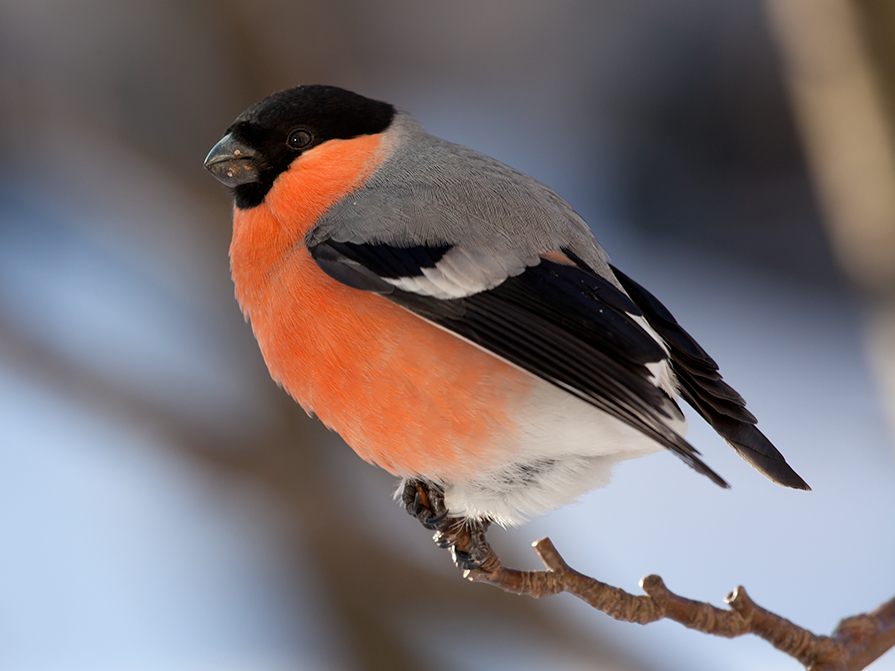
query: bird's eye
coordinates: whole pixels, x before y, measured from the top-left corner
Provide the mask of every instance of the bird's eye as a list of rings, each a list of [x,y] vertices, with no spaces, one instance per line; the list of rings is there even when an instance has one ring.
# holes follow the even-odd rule
[[[310,132],[303,129],[299,129],[291,132],[287,140],[288,146],[295,149],[301,149],[306,147],[311,143],[313,138]]]

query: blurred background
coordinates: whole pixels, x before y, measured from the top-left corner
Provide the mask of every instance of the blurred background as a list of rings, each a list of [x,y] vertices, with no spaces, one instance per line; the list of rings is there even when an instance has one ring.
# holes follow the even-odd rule
[[[394,478],[366,464],[289,400],[269,379],[251,333],[233,300],[228,265],[230,196],[202,167],[203,158],[239,111],[271,92],[303,83],[330,83],[394,103],[414,114],[430,132],[493,155],[555,188],[586,218],[618,266],[652,290],[714,357],[813,492],[785,491],[756,474],[695,417],[690,439],[734,488],[723,492],[666,453],[620,466],[613,485],[518,529],[492,532],[490,539],[509,566],[538,568],[529,543],[547,534],[575,568],[636,593],[640,577],[658,572],[677,593],[715,603],[741,583],[759,603],[818,633],[829,633],[841,617],[871,609],[895,595],[895,40],[895,5],[887,0],[458,0],[447,2],[332,0],[81,0],[5,0],[0,6],[0,631],[0,668],[13,670],[558,669],[793,669],[797,665],[754,637],[717,641],[666,621],[646,627],[616,623],[566,595],[537,602],[466,582],[424,530],[392,501]],[[873,668],[895,670],[893,653]]]

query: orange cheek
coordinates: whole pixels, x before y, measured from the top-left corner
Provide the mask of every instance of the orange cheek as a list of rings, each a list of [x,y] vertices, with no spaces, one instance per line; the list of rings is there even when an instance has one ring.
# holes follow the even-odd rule
[[[265,204],[274,215],[282,228],[303,237],[329,208],[349,193],[362,185],[375,170],[389,152],[388,140],[382,135],[370,135],[347,140],[331,140],[305,153],[292,164],[287,171],[280,175],[265,199]]]

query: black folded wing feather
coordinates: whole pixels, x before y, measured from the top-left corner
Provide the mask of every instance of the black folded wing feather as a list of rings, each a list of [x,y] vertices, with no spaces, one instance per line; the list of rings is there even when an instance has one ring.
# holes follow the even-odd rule
[[[665,307],[644,288],[613,267],[613,271],[627,293],[642,310],[648,322],[669,347],[672,366],[679,382],[681,395],[734,449],[740,456],[762,473],[779,484],[799,489],[811,489],[804,481],[786,462],[783,456],[755,425],[758,421],[746,408],[743,398],[720,378],[717,365],[705,351],[684,331]]]
[[[633,318],[643,314],[640,308],[611,283],[590,270],[542,259],[540,263],[488,290],[457,298],[443,299],[399,289],[385,280],[421,276],[426,268],[434,268],[450,249],[449,245],[398,247],[385,244],[361,244],[328,240],[309,248],[312,256],[327,274],[348,286],[380,294],[399,305],[572,394],[651,437],[701,473],[725,488],[727,483],[699,459],[697,450],[667,425],[668,418],[680,412],[673,400],[652,382],[647,364],[668,358],[664,350]]]

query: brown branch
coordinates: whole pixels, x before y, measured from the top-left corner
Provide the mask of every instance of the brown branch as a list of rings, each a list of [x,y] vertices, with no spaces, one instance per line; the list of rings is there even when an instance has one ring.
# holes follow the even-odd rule
[[[640,583],[646,595],[634,595],[580,573],[568,566],[549,539],[545,538],[534,543],[533,547],[546,567],[545,571],[522,571],[506,568],[491,548],[481,568],[463,573],[469,580],[495,585],[505,591],[537,598],[565,592],[572,594],[614,619],[645,624],[663,619],[670,619],[703,633],[731,638],[751,633],[763,638],[776,648],[796,659],[811,671],[857,671],[866,667],[895,645],[895,598],[869,613],[843,619],[831,636],[819,636],[757,605],[748,595],[743,587],[739,587],[725,598],[729,610],[682,597],[670,591],[658,575],[647,576]],[[469,538],[464,528],[458,526],[450,530],[451,541],[461,550],[469,544]]]

